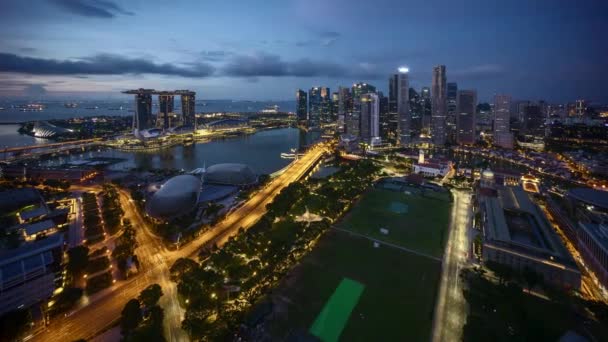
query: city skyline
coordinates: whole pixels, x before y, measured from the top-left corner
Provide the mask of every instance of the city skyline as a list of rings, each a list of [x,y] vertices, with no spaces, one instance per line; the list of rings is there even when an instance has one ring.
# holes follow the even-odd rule
[[[601,3],[571,4],[564,2],[543,1],[533,4],[522,1],[490,6],[480,1],[470,1],[466,4],[424,4],[413,2],[384,1],[379,4],[355,4],[347,7],[339,1],[326,4],[317,1],[260,4],[260,12],[235,11],[234,6],[218,3],[200,4],[184,0],[175,6],[159,2],[133,3],[50,0],[36,0],[34,6],[9,0],[3,4],[0,25],[6,34],[0,39],[0,97],[27,95],[38,97],[117,97],[118,92],[145,84],[151,88],[193,89],[204,99],[284,100],[292,98],[294,89],[307,89],[312,85],[323,85],[333,89],[359,82],[367,82],[381,85],[379,90],[388,93],[384,80],[399,66],[406,65],[410,68],[410,84],[417,89],[431,85],[432,67],[440,64],[447,65],[447,82],[457,82],[463,89],[477,89],[480,101],[490,102],[494,94],[507,93],[518,99],[544,100],[560,103],[583,98],[590,102],[608,102],[600,82],[608,76],[608,69],[601,59],[606,49],[596,32],[608,7]],[[180,28],[168,29],[157,23],[168,17],[180,17]],[[410,12],[415,4],[417,15],[408,21],[392,20]],[[367,45],[363,51],[358,46],[363,39]],[[168,42],[161,49],[160,41]]]

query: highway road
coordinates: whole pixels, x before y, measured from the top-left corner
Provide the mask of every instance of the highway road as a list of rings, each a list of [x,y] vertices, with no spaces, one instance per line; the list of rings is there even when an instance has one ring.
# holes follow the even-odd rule
[[[459,276],[460,270],[466,266],[471,244],[469,232],[472,222],[471,194],[468,192],[453,190],[454,202],[451,213],[449,234],[442,264],[442,272],[440,282],[439,293],[436,305],[432,336],[432,342],[455,341],[460,341],[467,315],[466,301],[463,295],[462,281]]]
[[[54,319],[45,331],[33,337],[32,341],[69,341],[81,338],[90,338],[117,320],[123,307],[129,299],[137,297],[141,291],[150,284],[157,283],[162,286],[164,294],[160,302],[165,311],[165,338],[169,341],[187,341],[187,334],[180,328],[184,310],[178,305],[176,286],[169,279],[169,268],[176,259],[184,257],[196,257],[201,247],[215,243],[220,247],[233,235],[237,234],[240,228],[247,229],[260,219],[266,211],[266,207],[283,188],[305,176],[307,171],[319,160],[326,151],[325,146],[320,144],[313,147],[301,158],[293,162],[289,168],[254,195],[242,206],[234,211],[212,229],[202,234],[193,241],[176,251],[169,251],[162,245],[161,241],[148,230],[145,222],[126,192],[120,191],[121,204],[125,212],[125,218],[130,219],[137,232],[138,245],[135,251],[141,264],[141,273],[128,280],[118,282],[98,295],[90,304],[71,312],[69,316]]]

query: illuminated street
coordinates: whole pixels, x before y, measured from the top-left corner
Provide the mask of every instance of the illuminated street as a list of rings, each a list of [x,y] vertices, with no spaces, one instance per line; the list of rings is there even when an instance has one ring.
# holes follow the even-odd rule
[[[322,157],[326,150],[324,146],[319,145],[310,149],[304,156],[293,162],[287,170],[254,195],[242,206],[233,212],[212,229],[206,232],[187,245],[176,251],[170,251],[164,248],[160,240],[149,232],[143,219],[131,201],[126,191],[120,191],[121,204],[126,218],[130,220],[138,232],[137,236],[138,244],[136,251],[142,267],[141,273],[126,281],[122,281],[103,291],[88,305],[69,313],[69,317],[63,317],[52,321],[47,330],[31,339],[37,341],[62,341],[83,338],[90,338],[119,319],[122,308],[129,299],[137,297],[140,291],[154,283],[161,285],[164,295],[161,299],[161,304],[165,312],[165,328],[167,341],[187,341],[187,335],[181,329],[181,321],[184,310],[178,305],[176,286],[169,279],[169,268],[176,259],[184,257],[195,258],[200,248],[208,244],[215,243],[220,246],[224,243],[241,228],[248,229],[266,212],[266,206],[285,187],[304,176],[309,169]]]
[[[471,246],[469,232],[472,223],[471,196],[469,192],[453,190],[454,201],[452,209],[449,235],[445,249],[438,297],[435,310],[434,327],[432,338],[433,342],[448,341],[460,341],[467,314],[466,301],[463,295],[463,283],[459,276],[461,269],[466,266],[469,252]]]

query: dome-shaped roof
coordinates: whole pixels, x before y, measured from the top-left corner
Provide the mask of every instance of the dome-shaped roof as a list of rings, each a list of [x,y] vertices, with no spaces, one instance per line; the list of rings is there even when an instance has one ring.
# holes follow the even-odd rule
[[[152,197],[147,204],[146,210],[149,215],[155,218],[161,219],[165,219],[182,215],[188,213],[196,207],[202,183],[198,177],[191,175],[180,175],[172,178],[165,182],[162,186]]]
[[[482,177],[488,179],[494,178],[494,172],[489,169],[485,169],[482,173]]]
[[[224,164],[219,164],[213,165],[207,168],[204,179],[206,183],[214,184],[241,185],[247,185],[255,183],[258,179],[250,167],[244,164],[228,163]]]

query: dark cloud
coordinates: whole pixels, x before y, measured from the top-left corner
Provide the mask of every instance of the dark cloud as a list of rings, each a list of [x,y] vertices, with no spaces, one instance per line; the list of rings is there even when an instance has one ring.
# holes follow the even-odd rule
[[[349,67],[330,62],[321,61],[317,61],[305,58],[294,61],[283,61],[280,56],[262,53],[252,55],[242,55],[234,56],[224,67],[221,71],[225,76],[246,77],[285,77],[289,76],[294,77],[354,77],[377,78],[380,74],[374,65],[367,64],[363,63]]]
[[[0,72],[11,72],[40,75],[111,75],[134,74],[155,74],[188,77],[206,77],[212,75],[214,71],[213,67],[205,63],[200,63],[192,64],[187,67],[179,66],[167,63],[158,64],[146,59],[140,58],[128,58],[118,55],[102,54],[77,60],[59,60],[38,58],[19,56],[14,54],[0,53]]]
[[[133,15],[135,13],[125,10],[114,2],[107,0],[51,0],[52,3],[71,13],[87,17],[104,18],[113,18],[119,15]]]

